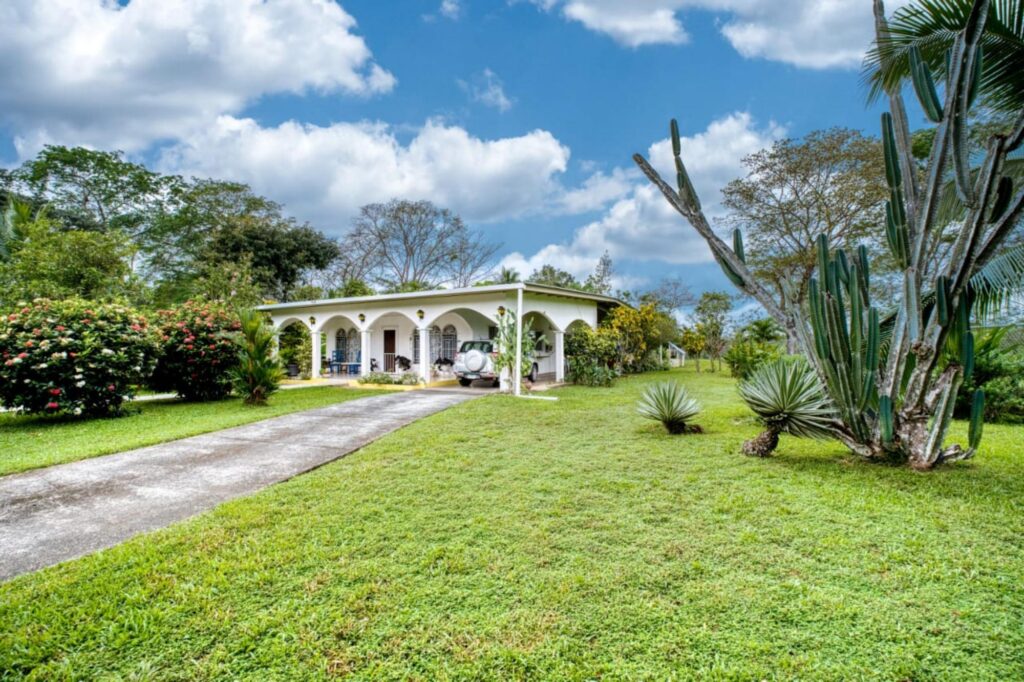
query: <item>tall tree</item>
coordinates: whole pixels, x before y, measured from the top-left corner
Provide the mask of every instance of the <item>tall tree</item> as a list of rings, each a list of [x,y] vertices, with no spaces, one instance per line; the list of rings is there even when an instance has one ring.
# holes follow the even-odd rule
[[[723,202],[729,212],[723,223],[743,231],[748,246],[747,262],[753,273],[773,287],[780,308],[803,307],[807,297],[807,287],[816,267],[815,240],[823,233],[836,245],[850,247],[869,235],[879,235],[887,191],[880,142],[849,129],[834,128],[810,133],[801,140],[782,140],[743,159],[748,175],[729,183],[723,191]],[[799,342],[795,335],[789,337],[789,350],[794,351]]]
[[[548,263],[533,271],[526,281],[537,284],[573,289],[582,289],[581,283],[570,273],[555,267]]]
[[[605,251],[599,260],[593,273],[587,277],[582,286],[586,290],[595,293],[607,295],[612,291],[612,280],[614,273],[613,263],[608,251]]]
[[[385,289],[395,290],[415,284],[432,287],[449,284],[460,286],[468,285],[488,272],[499,245],[488,242],[481,233],[469,229],[459,217],[449,210],[437,207],[428,201],[407,201],[394,199],[386,203],[370,204],[362,207],[352,229],[345,237],[346,251],[355,254],[367,267],[366,272],[373,282]]]
[[[704,351],[708,356],[710,366],[714,369],[714,363],[717,359],[718,369],[721,369],[721,357],[726,347],[726,327],[728,314],[732,309],[732,297],[726,292],[709,291],[703,293],[694,309],[693,317],[696,322],[696,328],[702,335],[704,339]]]

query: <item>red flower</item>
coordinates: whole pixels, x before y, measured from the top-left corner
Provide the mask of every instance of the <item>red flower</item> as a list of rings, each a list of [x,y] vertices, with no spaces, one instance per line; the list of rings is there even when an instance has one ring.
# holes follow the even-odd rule
[[[113,392],[116,390],[116,386],[113,384],[111,384],[107,386],[108,391]]]
[[[49,390],[49,393],[54,396],[58,396],[61,394],[62,390],[59,388],[53,388]]]
[[[46,405],[46,409],[53,410],[59,409],[59,404],[56,402],[50,402]]]
[[[58,325],[55,327],[56,331],[61,332],[67,330],[65,329],[67,328],[62,325]]]
[[[24,359],[28,357],[28,354],[23,352],[21,353],[19,353],[17,357],[20,359]]]
[[[34,343],[34,342],[30,340],[25,343],[25,347],[29,348],[33,347]]]

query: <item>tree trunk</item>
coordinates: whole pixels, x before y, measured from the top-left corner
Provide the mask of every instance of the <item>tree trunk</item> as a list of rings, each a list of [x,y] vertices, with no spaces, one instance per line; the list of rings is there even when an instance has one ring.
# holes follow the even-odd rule
[[[742,446],[742,453],[745,455],[764,458],[770,456],[777,447],[779,440],[779,433],[772,429],[767,429],[756,437],[752,439],[745,441]]]

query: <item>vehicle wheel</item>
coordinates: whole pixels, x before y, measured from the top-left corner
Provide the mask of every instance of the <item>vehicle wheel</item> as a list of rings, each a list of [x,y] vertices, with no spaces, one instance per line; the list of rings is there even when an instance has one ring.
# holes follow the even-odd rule
[[[493,380],[492,387],[496,388],[500,388],[501,386],[501,382],[500,378],[497,378]]]
[[[473,380],[471,379],[463,378],[459,378],[458,381],[460,386],[464,387],[468,387],[471,386]]]

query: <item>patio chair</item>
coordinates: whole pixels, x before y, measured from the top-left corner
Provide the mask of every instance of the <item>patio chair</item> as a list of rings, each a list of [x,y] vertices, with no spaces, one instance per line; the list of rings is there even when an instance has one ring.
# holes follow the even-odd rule
[[[354,361],[350,361],[344,364],[346,368],[346,372],[349,374],[359,374],[361,371],[361,351],[356,351]]]
[[[344,355],[344,351],[340,350],[334,350],[329,364],[330,373],[333,375],[340,374],[345,363]]]

